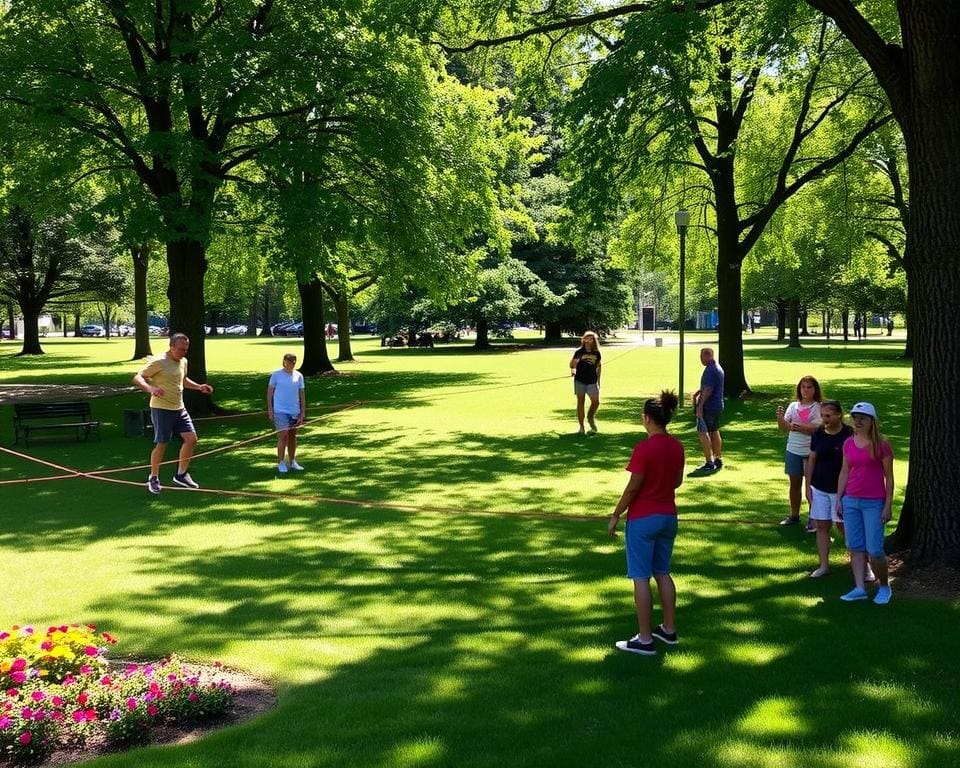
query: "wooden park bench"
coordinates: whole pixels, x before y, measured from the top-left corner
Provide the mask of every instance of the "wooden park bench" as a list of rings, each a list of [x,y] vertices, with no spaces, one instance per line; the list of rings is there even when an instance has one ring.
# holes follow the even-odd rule
[[[74,430],[78,441],[88,439],[92,429],[96,429],[98,441],[100,440],[99,421],[92,420],[90,404],[86,402],[63,402],[51,403],[32,402],[14,404],[15,445],[22,434],[28,447],[31,433],[38,431],[57,430]]]

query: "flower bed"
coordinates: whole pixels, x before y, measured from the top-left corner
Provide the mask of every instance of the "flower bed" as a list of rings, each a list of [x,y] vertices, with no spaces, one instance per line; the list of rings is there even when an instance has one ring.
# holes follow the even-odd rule
[[[149,741],[153,728],[170,723],[196,724],[226,714],[234,704],[234,690],[229,683],[193,668],[174,657],[150,664],[108,662],[106,650],[117,642],[111,635],[90,625],[61,625],[42,632],[31,627],[14,627],[0,633],[0,759],[16,762],[39,761],[61,746],[81,746],[92,740],[105,740],[111,746],[120,747]]]

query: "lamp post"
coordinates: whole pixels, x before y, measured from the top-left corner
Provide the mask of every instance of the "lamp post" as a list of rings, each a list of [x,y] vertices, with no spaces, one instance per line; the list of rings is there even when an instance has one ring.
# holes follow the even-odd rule
[[[675,212],[675,220],[680,242],[679,281],[679,380],[678,399],[680,404],[684,404],[684,344],[685,322],[685,244],[686,232],[689,225],[690,215],[688,211],[683,208]]]

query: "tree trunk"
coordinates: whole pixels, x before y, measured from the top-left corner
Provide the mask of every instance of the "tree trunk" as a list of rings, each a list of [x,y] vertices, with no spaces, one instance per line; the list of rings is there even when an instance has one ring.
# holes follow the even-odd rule
[[[800,330],[799,326],[800,318],[799,301],[796,299],[790,299],[787,304],[787,310],[789,330],[789,340],[788,347],[793,348],[801,348],[799,336]]]
[[[551,343],[560,342],[562,338],[561,326],[559,322],[547,322],[544,326],[544,341]]]
[[[799,334],[802,336],[809,336],[810,334],[808,328],[808,311],[805,306],[800,308],[799,312],[800,322]]]
[[[188,356],[188,377],[198,383],[207,383],[204,322],[206,313],[204,299],[204,278],[207,267],[204,245],[194,240],[179,240],[166,243],[166,251],[169,274],[169,281],[167,293],[170,305],[169,329],[171,333],[185,333],[191,341]],[[217,411],[210,396],[193,390],[184,390],[185,406],[191,415],[206,415]]]
[[[913,359],[913,343],[911,330],[912,320],[911,295],[911,289],[908,281],[907,287],[906,306],[904,315],[905,345],[902,355],[902,359]]]
[[[739,397],[750,390],[745,375],[742,331],[739,320],[742,310],[740,256],[733,254],[725,255],[720,247],[717,270],[719,333],[719,362],[725,373],[724,393],[728,397]],[[679,318],[683,323],[686,318]]]
[[[779,343],[786,339],[786,327],[787,305],[786,301],[781,299],[776,299],[775,304],[777,315],[777,335],[776,339]]]
[[[485,317],[477,318],[475,325],[476,329],[476,340],[474,346],[477,349],[487,349],[491,347],[489,340],[489,336],[488,323]]]
[[[337,292],[335,300],[338,330],[338,343],[339,347],[338,352],[337,362],[349,361],[354,359],[352,354],[350,334],[349,301],[346,291]]]
[[[323,302],[324,289],[320,280],[314,276],[308,283],[298,279],[298,289],[301,299],[303,322],[303,343],[304,349],[303,360],[299,369],[304,376],[320,374],[335,370],[330,360],[326,347]]]
[[[24,323],[23,340],[22,348],[18,355],[41,355],[45,352],[41,349],[38,324],[39,316],[42,310],[42,306],[24,306],[22,303],[20,307]]]
[[[269,281],[264,284],[262,293],[263,305],[263,323],[260,336],[273,336],[270,313],[270,301],[271,287]],[[255,313],[255,309],[251,309],[252,314]],[[306,323],[305,317],[303,322]],[[301,293],[301,301],[302,299],[302,291]]]
[[[111,321],[111,305],[105,302],[103,314],[105,326],[104,325],[105,338],[109,339],[111,336],[111,327],[110,329]]]
[[[149,331],[147,284],[149,261],[152,248],[149,243],[131,246],[130,250],[134,271],[134,318],[135,334],[134,338],[135,346],[132,359],[139,360],[152,354]]]
[[[261,290],[259,287],[253,293],[253,297],[250,303],[247,318],[247,335],[256,337],[257,333],[259,298]],[[272,336],[272,330],[268,319],[265,319],[259,336]]]
[[[81,321],[81,317],[79,307],[74,311],[74,338],[80,338]]]
[[[831,340],[830,339],[831,333],[831,328],[832,314],[830,310],[827,310],[822,313],[823,332],[827,341]]]
[[[65,312],[62,316],[61,328],[63,337],[66,338],[68,335],[67,327],[68,325],[68,318]]]
[[[10,332],[10,339],[13,340],[17,339],[17,332],[14,305],[12,301],[7,304],[8,317]]]
[[[904,134],[910,182],[910,212],[905,257],[910,301],[914,367],[912,391],[910,457],[903,526],[913,526],[909,534],[912,559],[921,563],[960,563],[960,430],[953,428],[960,418],[960,400],[956,396],[956,371],[960,369],[960,142],[956,128],[960,120],[960,91],[953,80],[960,69],[960,7],[955,3],[902,2],[898,4],[904,53],[890,73],[879,67],[879,75]]]

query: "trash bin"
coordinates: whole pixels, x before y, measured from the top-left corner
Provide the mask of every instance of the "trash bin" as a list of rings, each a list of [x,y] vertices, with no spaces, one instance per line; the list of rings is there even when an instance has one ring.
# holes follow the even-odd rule
[[[655,347],[662,347],[663,345],[663,341],[662,337],[655,337]]]
[[[149,409],[125,409],[123,412],[123,423],[124,435],[128,437],[133,437],[144,436],[147,432],[148,428],[152,428],[152,424],[151,415]]]

